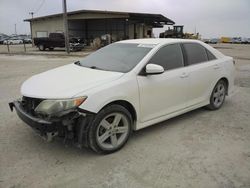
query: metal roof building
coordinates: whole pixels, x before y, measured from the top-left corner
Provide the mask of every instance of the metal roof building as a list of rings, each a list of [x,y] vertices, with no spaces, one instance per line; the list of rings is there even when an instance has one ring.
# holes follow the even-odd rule
[[[69,34],[70,36],[79,37],[89,40],[93,40],[95,37],[99,37],[105,34],[110,34],[113,42],[114,41],[125,39],[148,38],[152,36],[152,28],[160,28],[166,25],[173,25],[174,21],[160,14],[137,13],[127,12],[104,11],[98,10],[81,10],[79,11],[68,12],[68,20]],[[33,37],[47,37],[49,33],[58,32],[63,32],[64,28],[63,21],[63,13],[39,17],[23,20],[30,22],[31,29]]]

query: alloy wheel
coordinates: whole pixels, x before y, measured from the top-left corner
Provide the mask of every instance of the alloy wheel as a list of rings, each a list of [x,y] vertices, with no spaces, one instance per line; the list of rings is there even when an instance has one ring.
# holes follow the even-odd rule
[[[219,83],[216,87],[214,91],[212,99],[214,104],[214,106],[218,108],[219,107],[223,104],[225,97],[225,91],[226,91],[225,87],[223,83]]]
[[[97,128],[96,137],[97,135],[97,144],[102,148],[106,150],[111,150],[115,149],[119,147],[126,141],[129,134],[129,122],[126,116],[120,113],[116,112],[108,115],[102,119]]]

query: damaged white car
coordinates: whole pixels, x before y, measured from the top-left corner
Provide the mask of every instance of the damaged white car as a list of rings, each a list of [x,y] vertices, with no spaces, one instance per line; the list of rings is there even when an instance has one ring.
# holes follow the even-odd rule
[[[55,136],[71,139],[80,146],[86,146],[99,153],[112,153],[123,147],[129,138],[132,131],[138,130],[157,123],[200,107],[206,106],[210,109],[217,110],[222,106],[226,95],[232,94],[234,82],[234,62],[232,58],[224,55],[207,44],[196,40],[174,39],[139,39],[122,41],[109,45],[93,53],[80,61],[36,75],[24,82],[21,88],[22,99],[9,103],[11,110],[15,109],[19,117],[42,136],[50,140]]]

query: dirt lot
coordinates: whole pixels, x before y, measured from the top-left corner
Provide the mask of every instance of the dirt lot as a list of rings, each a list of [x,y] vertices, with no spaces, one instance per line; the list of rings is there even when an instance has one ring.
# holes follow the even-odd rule
[[[87,187],[111,187],[115,188],[140,187],[185,187],[232,188],[236,187],[245,188],[250,188],[250,52],[250,45],[223,45],[219,44],[214,46],[224,53],[235,57],[237,69],[236,87],[237,93],[232,97],[227,99],[223,107],[217,111],[210,111],[199,109],[134,133],[125,148],[114,154],[103,156],[97,155],[87,150],[80,150],[71,146],[65,146],[60,140],[52,143],[47,143],[40,138],[13,113],[8,108],[8,102],[20,96],[19,90],[22,82],[34,74],[78,60],[80,57],[32,56],[18,56],[0,55],[0,187]]]

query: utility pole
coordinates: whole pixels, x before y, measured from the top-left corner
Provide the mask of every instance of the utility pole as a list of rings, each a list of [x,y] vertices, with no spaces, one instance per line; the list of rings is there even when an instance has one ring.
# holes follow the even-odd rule
[[[29,12],[29,14],[30,14],[32,18],[30,24],[31,38],[32,42],[32,46],[34,46],[33,35],[33,28],[32,30],[33,24],[33,18],[34,12]]]
[[[65,41],[65,45],[66,51],[69,55],[70,52],[69,43],[68,26],[67,11],[67,9],[66,0],[62,0],[63,6],[63,17],[64,27]]]
[[[15,25],[15,35],[17,35],[16,24]]]

